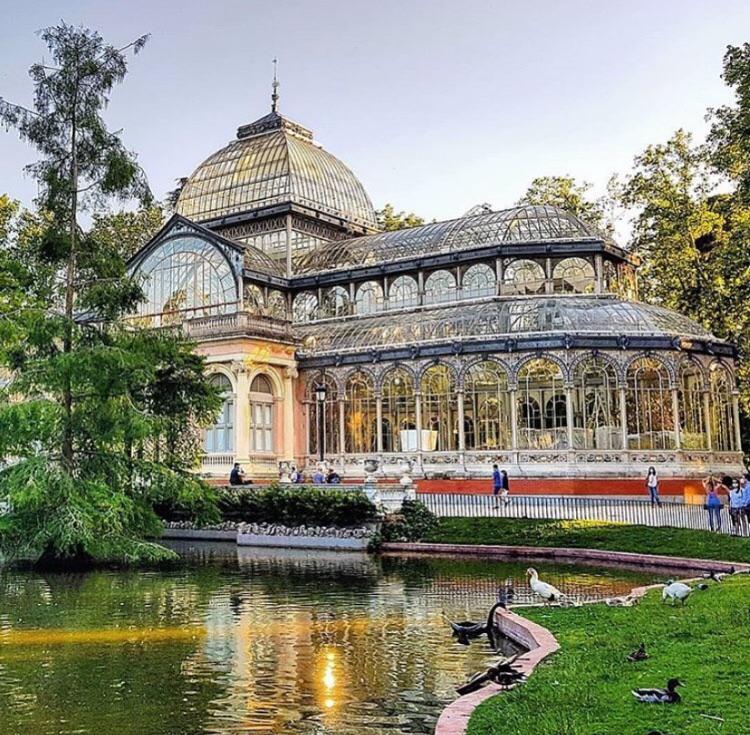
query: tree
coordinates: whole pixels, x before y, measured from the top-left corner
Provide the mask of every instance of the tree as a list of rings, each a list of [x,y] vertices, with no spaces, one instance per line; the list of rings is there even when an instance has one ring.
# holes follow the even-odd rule
[[[381,230],[388,231],[394,231],[419,226],[424,224],[425,220],[414,213],[396,212],[392,204],[388,203],[381,210],[376,211],[377,223]]]
[[[39,213],[8,235],[2,249],[3,271],[11,293],[26,292],[25,301],[6,310],[4,321],[12,326],[0,334],[0,361],[12,378],[0,396],[0,457],[13,459],[0,473],[0,497],[11,509],[0,517],[0,550],[6,555],[33,554],[47,562],[135,561],[170,557],[173,553],[144,539],[159,534],[161,526],[152,506],[170,499],[212,513],[212,493],[190,473],[199,447],[192,426],[212,420],[221,401],[203,374],[203,361],[174,334],[140,331],[124,319],[144,296],[138,283],[128,276],[123,246],[114,235],[123,220],[85,232],[78,222],[81,211],[101,206],[109,199],[151,201],[144,175],[117,135],[108,131],[101,115],[115,84],[122,82],[127,72],[126,53],[142,49],[146,35],[119,49],[106,44],[98,33],[64,24],[41,32],[54,65],[36,64],[30,70],[35,90],[33,111],[0,99],[0,118],[40,151],[41,159],[29,168],[40,184]]]
[[[93,241],[100,243],[109,250],[117,249],[126,260],[137,252],[162,226],[165,220],[164,211],[161,206],[151,205],[132,211],[125,210],[109,213],[94,213],[92,228],[89,234]]]
[[[611,230],[611,224],[605,221],[605,205],[603,200],[592,201],[587,195],[592,186],[589,182],[578,184],[574,178],[569,176],[546,176],[533,179],[525,194],[518,200],[517,205],[549,205],[561,208],[574,214],[590,224],[607,231]]]

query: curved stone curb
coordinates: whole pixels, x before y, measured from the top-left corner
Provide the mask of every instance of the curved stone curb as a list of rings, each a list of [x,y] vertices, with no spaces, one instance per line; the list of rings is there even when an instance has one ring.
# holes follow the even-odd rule
[[[385,552],[439,554],[448,555],[467,555],[513,559],[518,557],[569,561],[598,562],[605,564],[624,564],[642,567],[647,566],[678,571],[693,571],[700,570],[720,572],[728,572],[734,570],[750,571],[750,564],[711,560],[593,549],[522,546],[431,543],[399,543],[384,543],[380,550]]]
[[[528,677],[540,662],[560,648],[557,640],[549,630],[508,610],[499,609],[496,613],[496,623],[503,634],[530,650],[516,659],[515,666]],[[496,684],[489,684],[476,692],[460,697],[443,710],[436,725],[435,735],[465,735],[469,719],[478,705],[487,699],[504,690]]]

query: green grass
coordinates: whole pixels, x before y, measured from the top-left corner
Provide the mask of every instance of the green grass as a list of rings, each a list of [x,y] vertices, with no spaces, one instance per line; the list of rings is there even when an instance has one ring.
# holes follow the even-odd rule
[[[524,615],[552,630],[562,648],[541,664],[523,686],[489,699],[473,713],[467,735],[646,735],[654,730],[669,735],[739,735],[750,732],[750,695],[748,691],[748,662],[750,658],[750,576],[742,574],[710,586],[708,590],[694,592],[684,608],[663,605],[659,591],[649,593],[635,608],[614,608],[596,604],[579,608],[540,608],[524,610]],[[687,686],[681,690],[683,702],[676,705],[641,704],[629,692],[634,687],[663,687],[670,677],[680,678]],[[643,640],[651,657],[645,662],[629,663],[625,657]],[[723,723],[702,715],[723,718]]]
[[[601,549],[617,551],[637,552],[750,563],[750,539],[726,536],[705,531],[639,526],[593,521],[568,521],[491,518],[446,518],[440,520],[439,527],[424,540],[431,542],[490,545],[492,544]]]

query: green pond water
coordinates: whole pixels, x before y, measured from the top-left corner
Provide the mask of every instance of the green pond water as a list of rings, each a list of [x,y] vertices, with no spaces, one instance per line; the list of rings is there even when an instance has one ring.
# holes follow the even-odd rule
[[[0,573],[0,733],[11,735],[111,734],[125,735],[254,734],[261,735],[367,735],[431,733],[443,705],[455,698],[454,688],[494,659],[485,640],[463,647],[453,641],[446,620],[483,620],[499,586],[511,579],[522,602],[527,595],[524,564],[417,557],[370,557],[366,555],[238,548],[232,544],[174,544],[184,561],[170,571],[45,574],[7,570]],[[536,564],[542,578],[581,599],[626,592],[635,585],[653,580],[655,574]]]

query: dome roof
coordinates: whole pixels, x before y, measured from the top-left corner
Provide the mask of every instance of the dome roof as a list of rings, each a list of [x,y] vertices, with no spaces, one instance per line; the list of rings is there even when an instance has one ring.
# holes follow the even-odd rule
[[[580,241],[590,240],[603,241],[613,244],[610,238],[572,213],[550,205],[523,205],[500,211],[486,211],[485,207],[474,208],[461,218],[395,231],[384,232],[341,241],[335,241],[301,255],[294,268],[296,274],[324,272],[334,268],[374,265],[396,260],[476,248],[498,244]]]
[[[363,186],[350,169],[335,157],[313,142],[312,132],[273,111],[251,124],[239,128],[236,139],[203,162],[187,180],[182,189],[176,207],[178,213],[194,221],[203,222],[283,203],[294,203],[355,224],[372,228],[377,226],[373,206]]]
[[[301,354],[305,357],[334,353],[357,352],[389,346],[423,346],[444,342],[484,342],[493,338],[522,338],[542,335],[609,336],[688,338],[717,341],[709,331],[687,317],[662,307],[636,302],[626,302],[611,296],[549,296],[503,299],[433,308],[409,312],[382,313],[371,317],[340,320],[326,320],[298,327],[302,341]]]

